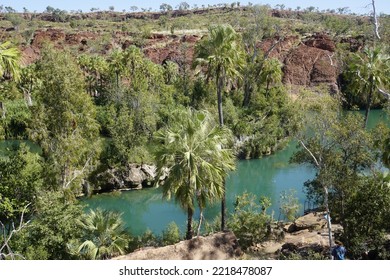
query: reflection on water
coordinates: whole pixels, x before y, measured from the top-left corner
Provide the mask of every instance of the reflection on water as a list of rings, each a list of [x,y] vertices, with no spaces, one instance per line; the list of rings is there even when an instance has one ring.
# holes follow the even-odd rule
[[[304,202],[303,183],[315,176],[315,170],[303,165],[290,164],[289,160],[296,148],[296,143],[291,142],[284,150],[280,151],[273,155],[255,160],[237,161],[237,170],[231,173],[226,182],[227,192],[226,196],[228,211],[232,211],[236,196],[246,191],[259,195],[263,195],[271,198],[272,204],[271,211],[274,211],[276,219],[279,215],[279,206],[278,201],[282,191],[292,189],[294,189],[302,206]],[[120,193],[100,194],[87,199],[81,200],[86,204],[88,208],[100,208],[122,212],[127,226],[133,234],[142,234],[147,228],[156,233],[160,233],[170,222],[175,221],[181,228],[183,233],[185,229],[186,217],[185,212],[173,201],[167,201],[162,199],[161,189],[144,189],[146,190],[129,191]],[[21,141],[13,140],[11,141],[0,141],[0,157],[8,156],[13,144],[27,143],[33,152],[40,152],[39,147],[27,141]],[[385,118],[384,112],[377,110],[372,110],[369,120],[369,127],[373,127],[380,120]],[[210,221],[220,213],[220,204],[218,204],[208,207],[205,211],[205,218]],[[198,218],[199,213],[196,213],[194,219]],[[388,119],[386,123],[390,123]]]
[[[289,164],[288,161],[295,149],[295,144],[291,143],[286,149],[271,156],[256,160],[237,161],[237,170],[231,173],[226,182],[227,190],[227,203],[228,211],[232,211],[237,194],[241,194],[245,191],[253,193],[257,195],[264,195],[270,197],[273,204],[272,208],[275,212],[275,216],[279,215],[278,202],[280,194],[283,190],[296,189],[300,201],[303,205],[304,200],[304,196],[302,192],[303,183],[314,176],[314,171],[307,167],[302,165]],[[159,234],[170,222],[175,221],[184,231],[186,220],[186,213],[173,201],[166,201],[162,199],[161,189],[144,189],[146,190],[124,192],[120,194],[100,194],[84,201],[88,203],[88,207],[93,208],[101,207],[102,208],[124,212],[123,217],[128,227],[133,234],[140,234],[149,229]],[[214,205],[205,210],[205,218],[210,221],[219,213],[220,209],[219,202]],[[194,219],[198,218],[197,212]]]
[[[226,182],[227,192],[226,196],[228,211],[232,211],[236,196],[246,191],[259,195],[263,195],[271,198],[272,204],[271,211],[274,211],[276,219],[279,215],[279,200],[281,192],[295,189],[302,209],[305,198],[303,191],[303,185],[305,181],[312,179],[315,175],[315,171],[307,166],[294,164],[290,164],[289,160],[296,148],[296,143],[292,142],[283,150],[273,155],[261,159],[238,161],[236,171],[231,173]],[[133,234],[142,234],[147,228],[156,233],[160,233],[170,222],[175,221],[181,228],[183,233],[185,229],[186,217],[185,212],[173,201],[166,201],[162,199],[161,189],[145,189],[147,190],[122,192],[120,195],[106,194],[100,194],[84,201],[92,208],[99,207],[124,212],[123,217],[128,227]],[[379,120],[383,120],[385,116],[384,112],[379,110],[371,110],[368,127],[373,127]],[[220,204],[218,204],[208,207],[205,211],[205,217],[209,222],[220,213]],[[198,213],[196,213],[194,218],[198,219]]]

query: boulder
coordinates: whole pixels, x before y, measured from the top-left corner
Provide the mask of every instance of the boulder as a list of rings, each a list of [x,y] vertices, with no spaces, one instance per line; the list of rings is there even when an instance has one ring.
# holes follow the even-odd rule
[[[295,220],[294,225],[295,231],[306,230],[304,229],[313,230],[318,230],[324,228],[327,223],[326,219],[324,218],[323,213],[309,213],[309,214],[302,216]]]
[[[156,166],[152,165],[142,164],[141,167],[141,169],[146,176],[146,180],[147,179],[152,181],[157,175],[157,170]]]
[[[146,178],[145,174],[143,173],[140,166],[134,164],[130,164],[126,173],[124,180],[126,185],[127,185],[131,187],[137,186],[135,187],[142,187],[142,184],[143,182]]]
[[[334,41],[326,34],[316,34],[310,38],[306,41],[303,43],[307,46],[324,50],[326,50],[330,52],[335,52],[336,48],[336,45]]]

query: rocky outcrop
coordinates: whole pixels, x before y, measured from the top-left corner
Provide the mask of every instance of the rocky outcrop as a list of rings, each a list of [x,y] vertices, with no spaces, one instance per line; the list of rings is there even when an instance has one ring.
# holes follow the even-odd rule
[[[182,241],[176,244],[158,248],[143,248],[133,253],[115,258],[118,260],[228,260],[237,259],[243,254],[239,246],[236,236],[231,232],[223,232],[204,237],[196,237],[190,240]]]
[[[336,57],[336,41],[328,35],[323,33],[319,33],[305,38],[295,35],[280,37],[270,38],[258,43],[257,47],[270,56],[279,59],[283,64],[283,82],[287,84],[311,87],[326,84],[332,93],[338,91],[337,79],[340,72]],[[179,36],[171,34],[152,33],[148,38],[144,38],[143,53],[155,63],[163,64],[167,61],[172,61],[180,65],[184,64],[191,65],[193,58],[195,44],[201,39],[201,35],[192,35],[188,34]],[[36,31],[29,45],[23,49],[25,61],[30,63],[38,58],[40,48],[49,40],[57,49],[66,46],[78,46],[79,52],[97,52],[91,47],[103,36],[104,31],[89,32],[91,31],[69,32],[54,28],[47,28]],[[125,49],[137,43],[137,34],[129,32],[117,31],[111,33],[111,39],[101,45],[101,54],[109,54],[116,45]],[[364,43],[364,38],[357,37],[353,38],[341,39],[341,43],[350,45],[351,51],[360,49]]]
[[[329,258],[329,240],[327,223],[324,217],[324,212],[313,212],[298,218],[292,223],[275,225],[274,233],[282,231],[285,233],[283,234],[274,234],[266,241],[255,245],[249,248],[249,252],[261,258],[268,259],[282,259],[297,258],[309,259],[314,257],[322,259],[326,259]],[[340,236],[343,230],[342,226],[339,224],[332,224],[332,235],[335,237]]]
[[[143,165],[135,164],[130,164],[124,167],[109,169],[97,175],[96,178],[97,184],[96,182],[95,192],[106,192],[116,190],[141,189],[145,187],[152,187],[156,181],[163,182],[166,178],[168,174],[168,170],[167,169],[157,178],[158,175],[156,170],[156,166],[152,165],[142,164]]]
[[[296,219],[294,223],[292,224],[292,228],[289,229],[290,232],[294,231],[307,230],[305,229],[312,230],[318,230],[323,228],[326,226],[327,222],[324,216],[325,213],[320,212],[316,213],[310,213]]]
[[[320,84],[324,84],[329,85],[330,89],[333,91],[337,90],[337,86],[338,68],[337,61],[334,57],[335,48],[335,44],[327,35],[315,35],[291,50],[284,60],[284,66],[283,71],[284,73],[283,82],[287,84],[306,86],[316,86]]]

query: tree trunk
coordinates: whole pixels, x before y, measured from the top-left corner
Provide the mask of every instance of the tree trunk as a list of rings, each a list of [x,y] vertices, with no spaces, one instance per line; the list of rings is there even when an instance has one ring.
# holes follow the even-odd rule
[[[222,92],[224,83],[223,74],[221,73],[221,69],[218,69],[217,72],[217,80],[216,78],[217,84],[217,89],[218,107],[219,123],[221,127],[224,125],[223,115],[222,102]],[[226,227],[225,219],[226,213],[226,204],[225,187],[225,183],[224,181],[223,188],[223,195],[221,203],[221,231],[225,231]]]
[[[192,220],[193,214],[193,209],[190,207],[188,207],[187,212],[187,228],[186,239],[189,240],[193,238]]]
[[[201,226],[203,219],[203,208],[200,208],[200,213],[199,222],[197,230],[197,237],[201,236],[200,235],[200,232]]]
[[[225,192],[226,188],[225,186],[225,182],[224,180],[223,187],[223,195],[221,203],[221,231],[226,231],[226,198]]]
[[[4,103],[0,101],[0,110],[1,116],[4,120],[6,117],[6,109]]]
[[[366,109],[365,113],[364,128],[367,128],[368,121],[370,110],[372,103],[372,97],[374,89],[373,88],[373,80],[371,76],[370,79],[370,91],[367,98]]]
[[[329,256],[331,260],[332,258],[332,252],[333,240],[332,235],[331,220],[329,207],[328,200],[328,187],[326,186],[324,186],[324,201],[326,212],[326,217],[328,226],[329,244]]]
[[[225,79],[219,75],[217,75],[217,93],[218,107],[219,123],[221,127],[224,125],[223,115],[222,100],[223,81]]]
[[[244,107],[248,107],[250,103],[252,92],[253,89],[249,81],[246,80],[245,82],[244,89],[244,97],[242,106]]]

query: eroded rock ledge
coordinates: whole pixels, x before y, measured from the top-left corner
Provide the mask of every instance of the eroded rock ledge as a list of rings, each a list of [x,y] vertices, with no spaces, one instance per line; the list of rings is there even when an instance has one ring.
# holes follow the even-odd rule
[[[96,176],[98,183],[93,192],[107,192],[115,190],[122,190],[141,189],[145,187],[152,187],[157,179],[160,183],[165,180],[168,174],[168,169],[165,170],[162,175],[157,178],[158,174],[157,173],[156,166],[152,165],[144,164],[129,164],[122,168],[118,168],[108,169],[104,172],[100,173]]]

